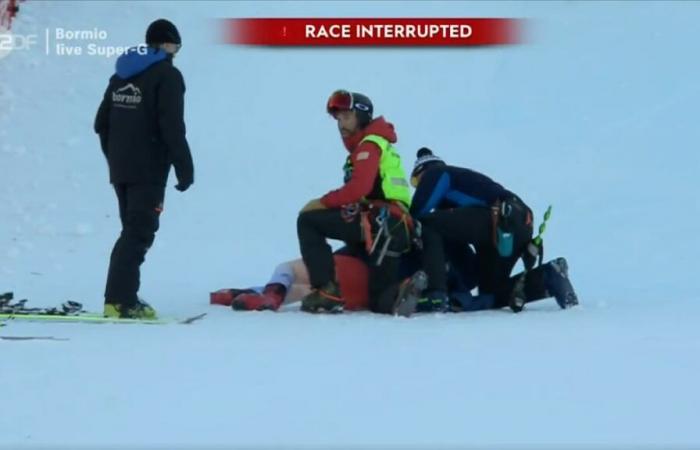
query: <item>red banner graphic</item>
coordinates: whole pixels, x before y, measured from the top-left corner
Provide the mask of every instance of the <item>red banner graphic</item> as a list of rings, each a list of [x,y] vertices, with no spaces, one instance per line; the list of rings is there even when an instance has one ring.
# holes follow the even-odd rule
[[[269,46],[474,46],[515,44],[522,41],[523,20],[503,18],[238,18],[225,20],[226,42],[230,44]]]

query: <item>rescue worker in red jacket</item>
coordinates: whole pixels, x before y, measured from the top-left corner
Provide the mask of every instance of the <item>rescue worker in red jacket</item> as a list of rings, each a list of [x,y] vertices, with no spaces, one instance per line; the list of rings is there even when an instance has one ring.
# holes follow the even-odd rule
[[[397,299],[399,276],[399,256],[410,249],[412,224],[408,211],[411,195],[408,181],[399,156],[393,145],[398,140],[393,125],[381,117],[373,118],[373,104],[367,96],[349,91],[335,91],[327,101],[327,111],[335,119],[344,144],[349,153],[344,167],[345,185],[307,203],[298,216],[297,227],[302,258],[309,272],[312,292],[302,299],[302,310],[309,312],[342,312],[344,303],[336,278],[332,250],[326,239],[344,240],[349,254],[365,258],[370,267],[369,284],[369,309],[376,312],[394,313]]]

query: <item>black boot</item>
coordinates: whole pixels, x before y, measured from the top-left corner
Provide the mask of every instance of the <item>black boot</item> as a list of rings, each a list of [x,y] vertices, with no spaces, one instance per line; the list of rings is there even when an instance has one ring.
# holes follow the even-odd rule
[[[544,280],[546,289],[549,295],[555,297],[558,304],[562,309],[570,308],[579,304],[577,296],[568,276],[568,264],[565,258],[557,258],[546,265]]]
[[[578,304],[578,299],[568,276],[568,265],[565,258],[557,258],[533,269],[527,273],[524,286],[520,283],[522,279],[522,273],[510,278],[511,294],[508,305],[495,305],[496,307],[509,306],[515,312],[521,311],[525,304],[553,297],[562,309],[570,308]]]

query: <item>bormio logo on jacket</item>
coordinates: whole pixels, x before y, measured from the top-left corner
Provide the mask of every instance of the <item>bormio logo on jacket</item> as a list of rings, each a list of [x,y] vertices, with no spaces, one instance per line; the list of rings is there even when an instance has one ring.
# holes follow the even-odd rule
[[[142,97],[141,90],[131,83],[130,83],[112,92],[112,102],[115,107],[130,108],[136,108],[138,104],[142,101]]]

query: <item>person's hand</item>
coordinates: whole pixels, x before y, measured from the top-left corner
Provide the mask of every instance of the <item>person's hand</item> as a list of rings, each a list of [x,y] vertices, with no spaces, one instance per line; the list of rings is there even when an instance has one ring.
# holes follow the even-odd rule
[[[185,192],[193,183],[190,181],[180,181],[174,188],[181,192]]]
[[[321,203],[320,199],[314,199],[310,201],[304,206],[300,212],[300,214],[305,212],[317,210],[326,209],[326,207]]]

